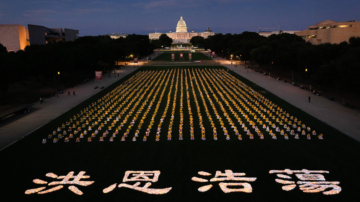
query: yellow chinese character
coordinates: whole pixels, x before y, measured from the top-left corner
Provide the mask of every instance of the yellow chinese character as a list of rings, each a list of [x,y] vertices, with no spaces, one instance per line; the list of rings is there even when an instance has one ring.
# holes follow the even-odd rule
[[[305,193],[317,193],[321,192],[325,195],[334,195],[340,193],[342,189],[337,185],[341,182],[333,181],[330,182],[325,180],[323,173],[329,174],[329,171],[319,170],[314,170],[312,171],[304,169],[302,170],[294,170],[286,169],[284,170],[272,170],[268,173],[273,174],[277,174],[277,178],[278,177],[283,179],[275,179],[275,181],[279,183],[285,185],[281,188],[286,191],[290,191],[294,189],[299,184],[299,189]],[[294,175],[301,181],[294,182],[296,181],[291,181],[292,177],[288,176],[292,174],[296,174]],[[325,191],[330,188],[332,190]]]
[[[47,173],[46,176],[51,178],[58,179],[63,179],[60,181],[54,181],[49,183],[45,181],[39,179],[35,179],[32,181],[36,184],[46,184],[49,186],[59,185],[57,186],[47,190],[43,191],[42,190],[46,189],[46,186],[33,189],[26,190],[25,194],[27,194],[27,195],[36,193],[41,194],[45,194],[57,191],[63,188],[63,185],[70,185],[69,190],[78,195],[83,195],[83,192],[79,190],[76,186],[72,186],[75,185],[86,186],[90,185],[94,183],[94,181],[81,181],[81,179],[87,179],[91,177],[84,174],[87,172],[83,171],[79,172],[78,176],[74,176],[74,172],[72,171],[65,176],[57,176],[56,174],[52,173]]]
[[[225,170],[225,173],[219,172],[221,171],[216,171],[215,177],[211,179],[210,178],[210,182],[222,182],[219,185],[221,189],[224,193],[239,192],[252,193],[252,186],[248,183],[246,182],[253,182],[258,178],[254,177],[242,177],[246,175],[245,173],[235,173],[234,174],[232,170]],[[200,187],[198,190],[200,192],[205,192],[211,189],[214,186],[211,184]],[[201,178],[195,177],[193,177],[192,180],[198,182],[209,182],[209,180]],[[197,173],[202,176],[210,176],[213,175],[207,172],[201,171]],[[228,186],[239,186],[243,188],[236,189],[232,188],[228,188]],[[241,183],[237,182],[232,182],[226,183],[222,181],[246,181]]]
[[[151,182],[157,182],[160,174],[160,171],[126,171],[123,180],[123,182],[136,182],[135,184],[131,185],[126,183],[122,183],[118,185],[119,188],[124,187],[131,189],[132,189],[143,192],[148,194],[152,194],[161,195],[166,194],[173,188],[171,187],[158,189],[154,188],[148,188],[151,186]],[[116,188],[117,183],[116,183],[103,190],[103,193],[108,193],[112,191]],[[140,185],[142,181],[147,183],[142,187],[138,186]]]

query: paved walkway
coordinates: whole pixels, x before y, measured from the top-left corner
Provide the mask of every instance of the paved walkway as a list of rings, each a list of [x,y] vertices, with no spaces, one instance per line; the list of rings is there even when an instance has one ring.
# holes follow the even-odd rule
[[[144,57],[138,60],[138,63],[129,62],[127,65],[130,66],[140,67],[141,66],[146,65],[150,62],[155,58],[162,54],[162,52],[154,52],[154,53],[146,57]],[[151,60],[146,59],[149,57],[151,57]]]
[[[275,79],[249,69],[245,70],[244,65],[237,65],[236,69],[233,64],[232,66],[230,61],[217,57],[214,59],[219,61],[222,65],[237,73],[243,77],[255,83],[265,89],[271,92],[277,96],[297,107],[320,120],[335,128],[360,142],[360,113],[356,110],[345,107],[338,103],[331,101],[324,97],[314,95],[309,91],[301,89],[283,81],[278,81]],[[308,103],[308,97],[311,96],[311,103]]]
[[[61,115],[85,100],[101,91],[100,89],[102,86],[107,87],[134,71],[137,69],[133,67],[124,67],[120,70],[116,70],[116,77],[112,73],[109,78],[109,74],[103,75],[103,81],[96,82],[92,80],[69,89],[64,90],[64,94],[59,95],[59,97],[54,96],[48,99],[45,99],[45,103],[41,104],[38,102],[33,105],[34,110],[20,118],[9,123],[8,124],[6,119],[0,126],[0,151],[23,137],[29,134],[33,131],[42,126]],[[75,91],[76,96],[72,95],[73,91]],[[68,92],[70,90],[71,96],[68,96]],[[98,85],[99,89],[93,89]],[[119,73],[119,78],[117,75]]]

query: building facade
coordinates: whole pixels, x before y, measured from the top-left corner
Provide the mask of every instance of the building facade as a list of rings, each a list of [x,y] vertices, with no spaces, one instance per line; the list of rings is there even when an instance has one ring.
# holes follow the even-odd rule
[[[0,25],[0,43],[4,46],[6,47],[9,52],[13,51],[15,52],[20,50],[24,50],[27,45],[30,45],[29,40],[29,34],[28,29],[21,25]]]
[[[13,51],[16,52],[20,50],[24,50],[26,46],[28,46],[31,44],[45,45],[49,42],[68,41],[75,41],[78,37],[79,31],[77,30],[70,29],[52,28],[48,28],[43,26],[35,25],[28,25],[28,29],[21,25],[13,25],[0,25],[0,43],[7,48],[9,52]]]
[[[318,23],[315,25],[311,26],[310,25],[308,29],[294,33],[297,35],[303,37],[306,41],[316,45],[325,43],[338,44],[345,41],[348,42],[351,37],[360,37],[360,22],[352,21],[338,22],[330,20],[326,20]]]
[[[112,33],[114,34],[104,35],[107,36],[108,36],[112,39],[126,38],[128,35],[129,34],[116,34]]]
[[[57,28],[48,28],[43,26],[35,25],[30,25],[29,23],[28,27],[30,40],[30,44],[44,45],[50,42],[69,41],[73,41],[77,39],[78,37],[79,32],[78,30]]]
[[[172,39],[174,44],[183,44],[190,43],[191,38],[196,36],[200,36],[204,38],[215,35],[216,34],[209,29],[209,28],[204,32],[197,33],[195,32],[188,32],[187,29],[186,23],[183,19],[182,14],[177,24],[176,31],[177,32],[173,32],[165,33],[165,34]],[[149,39],[154,40],[158,40],[162,33],[149,33]]]
[[[299,31],[284,31],[280,30],[282,31],[271,31],[267,32],[265,31],[257,33],[261,36],[268,37],[274,34],[276,35],[284,33],[291,34],[296,34],[294,33]]]

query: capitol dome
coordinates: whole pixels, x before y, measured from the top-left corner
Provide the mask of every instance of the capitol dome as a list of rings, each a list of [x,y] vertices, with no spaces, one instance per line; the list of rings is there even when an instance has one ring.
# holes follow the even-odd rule
[[[184,22],[183,18],[181,14],[180,20],[179,20],[176,28],[176,32],[187,32],[187,29],[185,21]]]

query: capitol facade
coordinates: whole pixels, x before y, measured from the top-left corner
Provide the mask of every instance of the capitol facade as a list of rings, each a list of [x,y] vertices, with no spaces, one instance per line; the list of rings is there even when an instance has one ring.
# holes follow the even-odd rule
[[[209,28],[204,32],[197,33],[195,32],[188,32],[187,29],[186,23],[183,19],[183,16],[181,15],[180,19],[177,24],[176,31],[177,32],[174,32],[164,33],[173,40],[173,44],[185,44],[190,43],[191,38],[196,36],[200,36],[206,39],[208,36],[212,36],[216,34],[209,29]],[[149,39],[154,40],[158,40],[162,33],[149,33]]]

